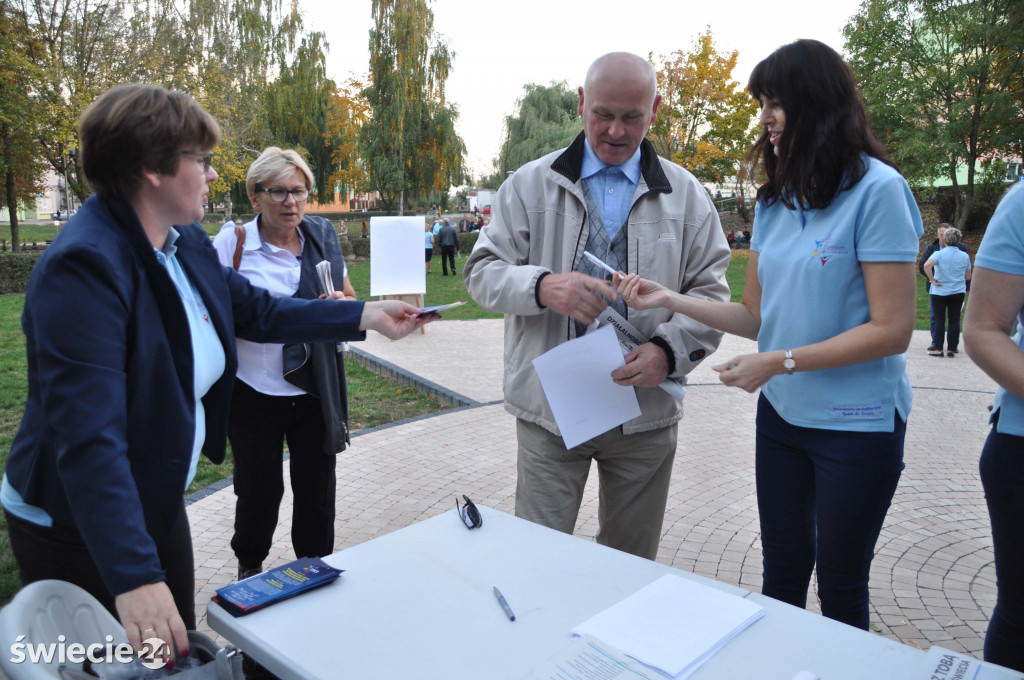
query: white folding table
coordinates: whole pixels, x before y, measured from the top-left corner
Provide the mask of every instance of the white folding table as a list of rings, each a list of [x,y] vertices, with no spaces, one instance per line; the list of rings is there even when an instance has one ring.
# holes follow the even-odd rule
[[[284,680],[387,680],[471,678],[477,680],[519,680],[572,642],[571,628],[669,572],[760,602],[768,612],[691,676],[696,680],[790,680],[800,671],[809,670],[826,679],[919,678],[925,654],[919,650],[756,594],[536,525],[482,505],[483,527],[469,531],[454,510],[324,558],[346,572],[335,583],[237,619],[212,602],[207,615],[211,627]],[[501,590],[517,617],[511,623],[492,594],[493,585]]]

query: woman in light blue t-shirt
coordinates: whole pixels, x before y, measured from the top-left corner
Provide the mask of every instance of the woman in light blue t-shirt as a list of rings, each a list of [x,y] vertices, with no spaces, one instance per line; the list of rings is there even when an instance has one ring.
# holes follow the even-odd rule
[[[752,392],[761,388],[757,417],[756,475],[764,567],[763,593],[803,608],[812,572],[817,565],[821,611],[826,616],[863,629],[868,629],[868,576],[873,550],[902,470],[903,442],[912,397],[903,357],[912,333],[915,309],[915,267],[922,224],[913,196],[870,129],[849,68],[834,50],[815,40],[800,40],[777,50],[754,69],[747,90],[760,101],[763,132],[746,157],[762,173],[743,298],[739,303],[712,302],[680,294],[629,274],[617,286],[629,305],[639,308],[666,306],[717,329],[758,340],[759,351],[715,366],[723,383]]]
[[[985,660],[1024,672],[1024,543],[1024,439],[1024,333],[1018,329],[1024,327],[1024,185],[1017,185],[1000,203],[988,226],[976,258],[977,269],[972,284],[972,298],[967,311],[964,334],[967,352],[979,367],[999,384],[991,417],[992,429],[981,453],[980,472],[991,522],[995,560],[997,599],[984,646]],[[1018,332],[1010,337],[1016,321]]]
[[[966,286],[971,277],[971,265],[969,255],[958,247],[962,239],[960,230],[950,227],[939,233],[940,249],[933,253],[923,265],[923,269],[930,283],[930,303],[935,321],[933,344],[936,349],[929,352],[929,356],[942,357],[944,335],[949,358],[955,357],[958,351],[960,332],[960,315],[966,293]]]

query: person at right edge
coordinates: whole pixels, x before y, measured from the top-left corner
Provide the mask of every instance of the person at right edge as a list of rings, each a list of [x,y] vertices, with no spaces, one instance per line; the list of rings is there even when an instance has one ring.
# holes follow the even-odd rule
[[[971,359],[988,375],[999,384],[991,417],[992,427],[981,454],[980,473],[989,513],[994,547],[997,597],[984,644],[984,660],[1024,672],[1024,540],[1024,435],[1024,330],[1011,335],[1015,320],[1024,329],[1024,186],[1018,185],[1003,198],[990,221],[977,254],[972,298],[967,307],[964,332],[965,348]]]
[[[471,297],[487,310],[505,313],[505,408],[517,418],[518,457],[515,515],[566,533],[573,532],[592,460],[597,462],[600,484],[598,543],[651,559],[657,556],[683,403],[658,387],[668,376],[683,377],[719,346],[722,334],[688,318],[662,309],[631,313],[624,307],[602,269],[582,256],[586,251],[617,270],[639,271],[676,290],[713,300],[729,299],[725,275],[731,253],[709,194],[687,170],[658,157],[645,136],[659,105],[654,70],[646,60],[626,52],[602,55],[591,66],[578,96],[584,131],[566,148],[524,165],[502,184],[492,205],[493,212],[464,267],[463,277]],[[609,304],[650,340],[627,354],[624,366],[611,374],[618,384],[635,387],[642,415],[567,451],[531,360],[560,344],[582,335]]]
[[[747,89],[761,103],[761,135],[747,154],[748,166],[760,175],[751,248],[741,303],[717,303],[673,292],[632,275],[623,278],[617,289],[631,307],[665,307],[730,333],[757,340],[759,351],[713,367],[723,383],[753,392],[760,388],[756,419],[755,477],[763,553],[763,594],[804,609],[811,576],[816,566],[821,611],[825,616],[865,630],[869,627],[869,571],[874,548],[903,468],[904,438],[912,397],[904,356],[913,332],[916,297],[915,263],[923,227],[913,194],[870,129],[851,69],[833,49],[815,40],[798,40],[777,50],[754,68]]]

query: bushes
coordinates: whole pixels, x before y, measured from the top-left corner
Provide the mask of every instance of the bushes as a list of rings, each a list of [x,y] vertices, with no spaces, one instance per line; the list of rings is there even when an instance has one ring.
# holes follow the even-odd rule
[[[352,257],[356,259],[370,259],[370,239],[353,235],[353,230],[350,226],[347,242],[342,239],[342,244],[343,252],[346,257]],[[467,232],[465,233],[459,233],[459,252],[463,254],[469,254],[475,245],[480,232]]]
[[[29,278],[32,270],[42,253],[41,252],[13,253],[5,252],[0,255],[0,294],[26,293]]]

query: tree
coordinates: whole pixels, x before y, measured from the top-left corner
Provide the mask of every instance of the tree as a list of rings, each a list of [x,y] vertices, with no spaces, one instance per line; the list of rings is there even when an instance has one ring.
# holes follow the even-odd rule
[[[66,180],[68,189],[82,201],[89,193],[77,154],[77,119],[89,103],[112,85],[136,81],[162,82],[184,72],[190,57],[180,36],[186,33],[173,0],[8,0],[18,31],[24,35],[28,57],[37,67],[30,76],[30,89],[42,113],[37,140],[50,167]]]
[[[371,85],[363,92],[372,112],[371,117],[360,129],[360,149],[365,162],[370,187],[379,193],[386,206],[397,204],[398,213],[403,214],[406,194],[422,195],[463,183],[462,161],[466,147],[454,129],[458,114],[454,107],[445,103],[444,86],[450,72],[452,55],[433,27],[433,13],[425,0],[372,0],[374,23],[369,40]]]
[[[510,172],[514,171],[526,163],[555,150],[568,146],[583,128],[578,115],[579,96],[565,81],[553,82],[547,86],[530,83],[524,85],[524,93],[516,102],[514,114],[505,117],[503,141],[496,161],[498,184]]]
[[[327,77],[322,33],[316,32],[304,37],[292,63],[283,66],[279,78],[268,87],[265,99],[265,121],[271,141],[285,147],[295,147],[301,151],[309,164],[313,174],[317,201],[326,204],[333,199],[334,187],[330,180],[335,174],[332,140],[327,134],[330,105],[336,90],[334,82]]]
[[[281,0],[190,0],[188,6],[188,51],[196,57],[195,65],[188,69],[189,85],[185,88],[220,124],[223,137],[213,159],[220,178],[210,186],[215,193],[225,192],[228,214],[231,210],[232,192],[226,191],[242,182],[250,164],[271,141],[264,114],[269,86],[286,67],[302,37],[302,21],[297,3],[282,4]]]
[[[44,171],[44,162],[37,141],[37,128],[40,123],[41,112],[37,100],[31,95],[30,82],[37,67],[28,59],[24,33],[14,30],[16,21],[6,0],[0,0],[0,176],[2,180],[0,187],[0,203],[9,209],[12,251],[20,252],[18,205],[34,206],[36,193],[42,190],[39,181]]]
[[[954,225],[963,230],[975,204],[975,174],[979,161],[998,156],[1001,151],[1019,144],[1024,128],[1024,118],[1014,100],[1020,96],[1024,74],[1024,13],[1018,0],[867,0],[845,28],[846,49],[875,129],[912,185],[929,184],[942,175],[951,179],[954,190]],[[966,185],[961,189],[957,175],[959,167],[967,167]]]
[[[648,137],[659,154],[685,167],[701,180],[720,183],[728,176],[734,175],[746,149],[754,141],[752,121],[757,111],[757,104],[732,77],[739,52],[720,54],[715,47],[710,27],[698,37],[691,52],[676,51],[652,61],[657,72],[658,90],[662,97],[656,120],[648,132]]]
[[[332,93],[328,110],[327,129],[324,134],[330,140],[334,173],[329,180],[331,186],[351,187],[361,191],[368,184],[365,166],[359,156],[359,137],[361,128],[369,118],[369,106],[362,94],[364,86],[358,79],[350,78],[347,82]]]

